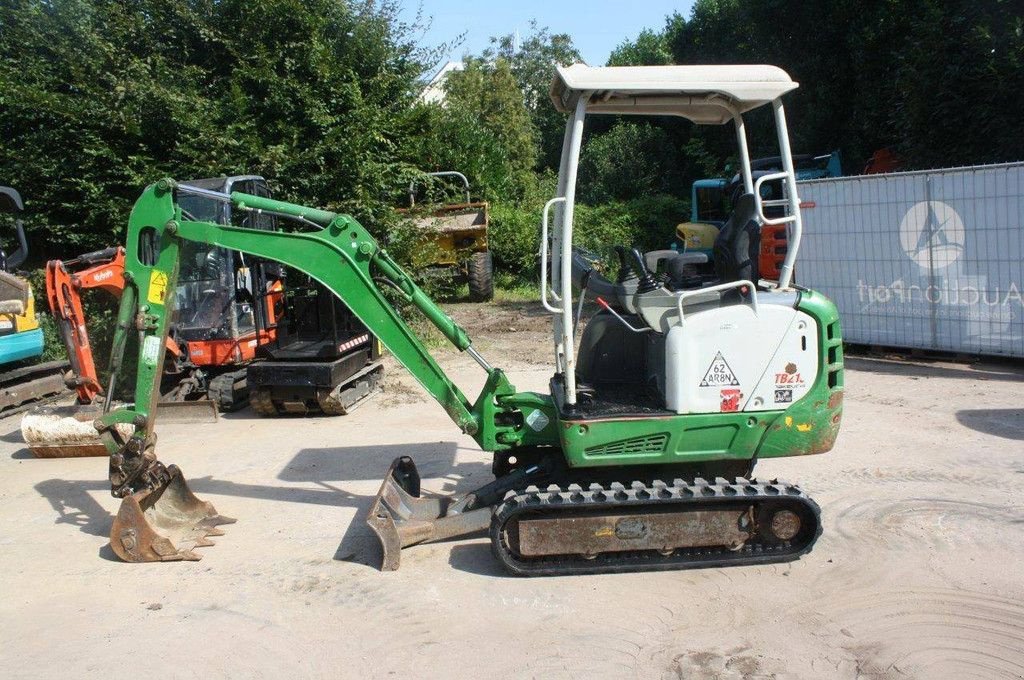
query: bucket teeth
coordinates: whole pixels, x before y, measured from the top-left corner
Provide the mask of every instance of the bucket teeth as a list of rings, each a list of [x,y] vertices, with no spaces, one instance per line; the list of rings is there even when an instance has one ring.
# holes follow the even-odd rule
[[[195,561],[202,558],[193,548],[214,545],[207,537],[224,535],[217,525],[232,523],[236,520],[218,514],[211,503],[202,501],[192,493],[177,466],[168,466],[169,482],[156,489],[138,492],[124,498],[111,530],[110,539],[112,550],[123,560],[130,562],[173,561]]]

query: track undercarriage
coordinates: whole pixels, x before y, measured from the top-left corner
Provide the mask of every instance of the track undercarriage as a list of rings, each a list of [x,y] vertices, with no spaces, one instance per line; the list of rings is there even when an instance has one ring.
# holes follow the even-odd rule
[[[638,481],[644,469],[619,469],[574,475],[545,462],[512,472],[461,498],[421,497],[419,474],[409,457],[395,460],[366,519],[378,536],[384,551],[383,570],[398,570],[402,547],[488,531],[494,556],[513,575],[542,576],[664,570],[789,562],[810,551],[821,531],[818,505],[795,486],[778,480],[703,478]]]

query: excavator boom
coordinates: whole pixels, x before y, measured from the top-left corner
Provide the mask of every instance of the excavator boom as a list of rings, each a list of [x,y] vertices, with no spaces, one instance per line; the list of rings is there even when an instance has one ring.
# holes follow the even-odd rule
[[[337,295],[434,397],[460,429],[471,436],[486,450],[508,449],[520,444],[557,445],[553,407],[548,397],[532,393],[517,394],[500,369],[493,368],[475,351],[465,331],[435,305],[353,217],[237,192],[226,194],[164,180],[147,188],[132,210],[126,247],[125,274],[126,287],[121,300],[111,362],[112,375],[119,373],[128,337],[139,337],[135,400],[133,406],[104,413],[97,426],[110,457],[110,478],[113,496],[125,499],[110,538],[116,552],[128,561],[195,559],[192,547],[208,543],[203,537],[212,517],[219,517],[210,505],[196,502],[179,470],[165,466],[156,459],[154,423],[159,395],[158,387],[174,303],[182,241],[201,242],[272,260],[304,271]],[[473,402],[450,380],[382,291],[376,281],[383,280],[430,320],[454,346],[470,354],[489,375],[481,393]],[[260,210],[320,228],[305,232],[261,231],[188,219],[176,202],[176,194],[193,194],[231,204],[238,210]],[[171,551],[161,537],[159,550],[153,544],[169,517],[173,517],[177,534],[182,526],[199,528],[187,543]],[[132,424],[135,433],[125,438],[119,425]],[[544,427],[524,427],[525,421],[550,423]]]
[[[120,298],[124,285],[124,248],[113,247],[103,250],[85,254],[69,261],[51,260],[46,263],[46,291],[50,310],[58,326],[70,360],[73,373],[67,377],[69,386],[76,390],[79,404],[91,404],[103,391],[95,366],[92,349],[89,339],[81,291],[98,287],[116,298]]]

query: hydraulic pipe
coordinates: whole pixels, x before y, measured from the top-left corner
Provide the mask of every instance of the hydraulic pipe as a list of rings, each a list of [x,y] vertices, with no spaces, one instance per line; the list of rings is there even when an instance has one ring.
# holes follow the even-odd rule
[[[377,249],[372,255],[373,262],[380,272],[389,280],[398,286],[410,302],[425,315],[438,330],[454,345],[461,351],[466,351],[471,345],[471,341],[466,331],[462,328],[432,301],[401,269],[383,249]]]
[[[271,212],[304,220],[322,227],[328,226],[338,215],[337,213],[308,207],[245,193],[237,192],[226,193],[174,182],[173,180],[163,180],[158,184],[162,189],[174,188],[183,193],[199,196],[224,203],[232,203],[237,209],[264,211]]]
[[[239,192],[230,192],[231,200],[237,208],[242,209],[261,210],[300,218],[326,228],[338,217],[338,213],[298,205],[286,202]]]

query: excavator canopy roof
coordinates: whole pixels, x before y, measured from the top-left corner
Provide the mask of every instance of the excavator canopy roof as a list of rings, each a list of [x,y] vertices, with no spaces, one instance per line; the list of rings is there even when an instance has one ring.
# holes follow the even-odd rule
[[[589,91],[593,93],[587,107],[589,113],[657,115],[679,115],[699,124],[722,124],[733,119],[733,110],[742,113],[763,105],[798,87],[782,69],[768,65],[682,65],[627,67],[592,67],[581,64],[558,68],[551,84],[550,96],[558,111],[572,112],[582,92]]]

